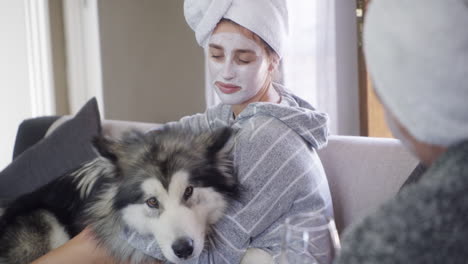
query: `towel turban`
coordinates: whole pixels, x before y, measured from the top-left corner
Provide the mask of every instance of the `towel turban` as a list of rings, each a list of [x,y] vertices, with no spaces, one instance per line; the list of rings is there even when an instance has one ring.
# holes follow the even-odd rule
[[[195,31],[196,39],[200,46],[205,47],[208,40],[219,21],[223,18],[228,19],[246,28],[256,34],[272,47],[275,52],[281,57],[284,55],[287,44],[287,38],[289,31],[288,14],[286,0],[185,0],[184,5],[184,11],[186,20],[190,27]]]
[[[370,6],[366,19],[364,34],[364,47],[369,70],[373,80],[376,91],[387,108],[410,133],[416,139],[429,144],[444,146],[448,146],[468,138],[468,0],[375,0]]]

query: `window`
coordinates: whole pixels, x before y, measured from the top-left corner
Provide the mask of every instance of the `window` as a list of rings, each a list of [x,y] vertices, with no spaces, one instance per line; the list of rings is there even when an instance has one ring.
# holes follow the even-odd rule
[[[356,1],[318,0],[289,0],[291,38],[290,53],[285,59],[285,84],[292,91],[309,102],[320,111],[328,113],[330,117],[330,133],[341,135],[360,135],[359,103],[358,68],[357,55],[358,47],[356,15]]]
[[[305,0],[288,1],[290,18],[290,43],[289,52],[284,59],[285,84],[287,88],[310,103],[316,108],[329,114],[334,117],[336,114],[336,73],[335,64],[336,58],[335,49],[334,6],[334,1],[328,0],[317,0],[315,1]],[[332,130],[336,130],[336,126],[332,123]]]
[[[285,86],[299,96],[316,106],[317,101],[319,66],[320,62],[317,60],[319,56],[319,47],[324,36],[324,22],[317,16],[318,12],[318,1],[302,0],[288,1],[290,18],[290,43],[289,51],[284,59]]]

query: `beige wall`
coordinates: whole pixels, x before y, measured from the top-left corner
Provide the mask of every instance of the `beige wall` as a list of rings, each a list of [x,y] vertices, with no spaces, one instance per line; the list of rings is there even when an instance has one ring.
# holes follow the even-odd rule
[[[148,0],[99,0],[99,15],[103,77],[104,108],[106,118],[152,122],[165,122],[178,119],[182,116],[204,111],[205,107],[204,90],[204,68],[203,51],[196,43],[194,34],[186,23],[183,14],[183,0],[162,1]]]
[[[50,25],[52,52],[52,60],[54,75],[55,100],[56,106],[56,115],[65,115],[70,113],[68,101],[67,83],[66,64],[65,38],[64,31],[63,8],[63,0],[49,0]]]
[[[335,0],[335,16],[336,58],[336,70],[337,108],[336,121],[337,125],[336,132],[341,135],[349,135],[360,136],[359,98],[358,62],[358,40],[356,12],[356,1],[342,0]]]

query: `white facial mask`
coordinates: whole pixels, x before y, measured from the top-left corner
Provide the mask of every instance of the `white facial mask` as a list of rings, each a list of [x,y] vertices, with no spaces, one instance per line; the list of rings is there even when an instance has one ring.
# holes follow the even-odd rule
[[[210,82],[216,91],[222,102],[229,105],[234,105],[243,103],[255,96],[265,84],[268,74],[268,70],[269,64],[266,55],[261,47],[252,40],[238,33],[219,33],[212,35],[205,50],[207,58]],[[239,60],[239,50],[251,50],[255,55],[257,59],[247,64],[242,64]],[[224,56],[218,59],[212,58],[209,45],[215,45],[220,47],[224,50],[217,51],[216,54],[221,54]]]

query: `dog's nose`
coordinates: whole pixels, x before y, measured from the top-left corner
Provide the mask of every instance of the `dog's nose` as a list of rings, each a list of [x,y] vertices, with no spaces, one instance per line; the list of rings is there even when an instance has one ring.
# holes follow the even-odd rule
[[[192,255],[193,251],[193,240],[187,237],[183,237],[178,239],[172,244],[172,248],[176,256],[182,259],[186,259]]]

